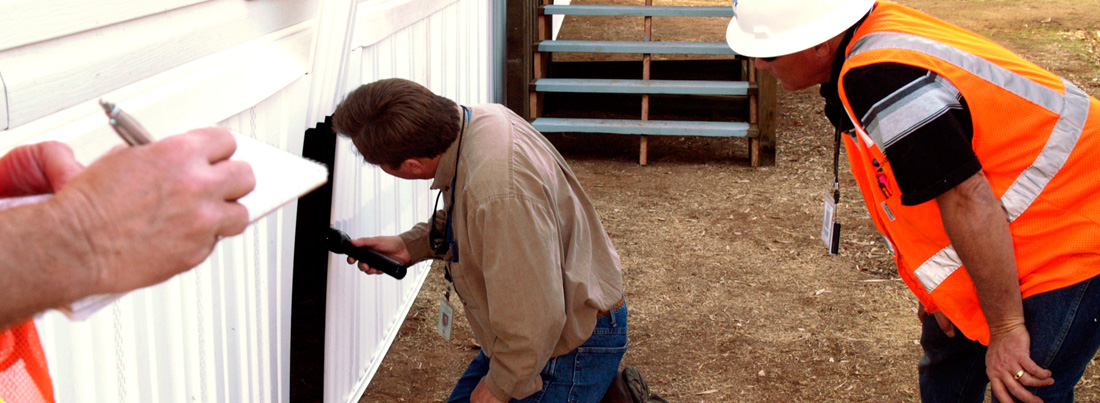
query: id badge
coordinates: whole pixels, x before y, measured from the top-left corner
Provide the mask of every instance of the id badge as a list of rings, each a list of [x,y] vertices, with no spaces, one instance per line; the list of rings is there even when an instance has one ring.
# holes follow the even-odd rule
[[[821,234],[821,238],[827,248],[829,254],[834,255],[838,254],[840,230],[840,224],[835,222],[835,213],[836,207],[835,202],[829,196],[825,197],[823,220]]]
[[[453,306],[449,303],[450,288],[448,284],[448,289],[441,298],[440,303],[440,314],[437,323],[437,331],[445,340],[450,341],[454,316],[453,312],[454,312]]]

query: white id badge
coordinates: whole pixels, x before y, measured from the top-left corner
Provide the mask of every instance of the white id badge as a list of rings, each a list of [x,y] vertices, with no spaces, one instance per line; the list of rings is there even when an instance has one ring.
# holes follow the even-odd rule
[[[830,255],[834,255],[838,254],[840,230],[840,224],[835,222],[835,213],[836,207],[835,202],[829,196],[825,197],[823,220],[821,232],[821,237]]]
[[[441,297],[440,304],[440,314],[437,323],[437,331],[445,340],[450,341],[453,322],[454,317],[453,312],[453,308],[449,301],[449,286],[448,291]]]

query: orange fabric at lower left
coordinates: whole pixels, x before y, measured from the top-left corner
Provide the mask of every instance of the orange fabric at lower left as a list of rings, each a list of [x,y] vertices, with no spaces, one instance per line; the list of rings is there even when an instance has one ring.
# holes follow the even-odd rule
[[[23,323],[0,332],[0,403],[54,403],[53,390],[44,353],[40,344],[38,335],[33,321],[29,320]]]

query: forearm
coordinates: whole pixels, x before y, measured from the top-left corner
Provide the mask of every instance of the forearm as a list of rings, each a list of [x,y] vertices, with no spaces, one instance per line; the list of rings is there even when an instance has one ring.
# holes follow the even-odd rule
[[[499,200],[479,209],[472,222],[478,223],[479,231],[474,232],[470,244],[491,246],[469,256],[483,271],[488,303],[489,321],[496,339],[486,383],[489,390],[498,399],[506,397],[521,399],[539,390],[542,384],[540,373],[552,355],[566,322],[566,310],[562,266],[563,247],[558,240],[553,213],[545,204],[526,201],[514,201]]]
[[[525,305],[529,310],[527,317],[536,317],[536,320],[517,321],[501,326],[494,326],[494,332],[497,336],[489,371],[485,378],[486,385],[493,396],[507,402],[509,398],[522,399],[538,390],[541,383],[541,372],[553,354],[554,348],[565,322],[565,312],[552,309],[542,314],[531,314],[539,311],[531,305]]]
[[[0,328],[4,328],[31,317],[38,312],[63,305],[90,294],[94,276],[93,270],[87,270],[87,260],[92,254],[82,232],[74,229],[67,216],[60,213],[60,207],[56,200],[49,200],[41,203],[17,207],[0,212],[0,272],[0,306]]]
[[[937,198],[945,229],[955,249],[967,270],[975,286],[982,309],[990,328],[991,335],[1000,334],[1024,324],[1022,301],[1012,239],[1007,220],[1001,207],[984,175],[980,172]]]
[[[542,382],[540,374],[553,353],[565,325],[567,316],[560,270],[555,269],[560,264],[548,250],[533,250],[553,242],[518,242],[501,248],[515,252],[497,255],[498,259],[489,259],[498,263],[484,266],[490,325],[495,338],[489,372],[486,377],[486,385],[492,394],[504,402],[507,397],[521,399],[538,390]]]

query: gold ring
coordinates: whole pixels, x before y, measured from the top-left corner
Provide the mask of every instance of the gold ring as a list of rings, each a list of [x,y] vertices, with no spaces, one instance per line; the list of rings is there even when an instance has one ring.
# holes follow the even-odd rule
[[[1021,369],[1022,370],[1017,371],[1014,375],[1013,374],[1014,380],[1018,380],[1024,375],[1025,371]]]

